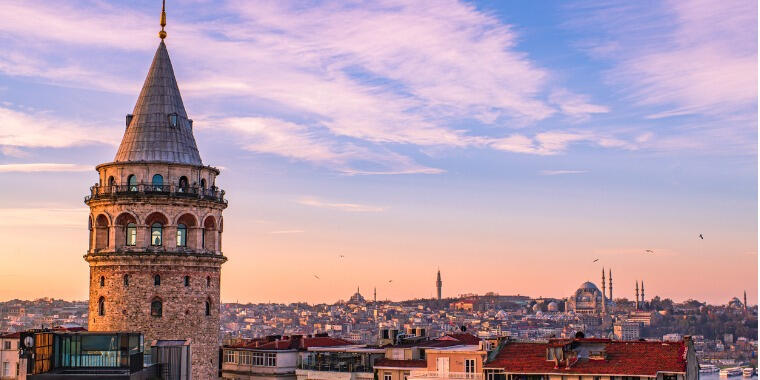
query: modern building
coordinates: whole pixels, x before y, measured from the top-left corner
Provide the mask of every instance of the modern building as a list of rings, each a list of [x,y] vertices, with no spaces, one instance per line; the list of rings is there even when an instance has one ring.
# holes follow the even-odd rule
[[[311,347],[325,347],[352,346],[353,344],[345,340],[325,336],[305,337],[296,335],[287,337],[271,336],[264,340],[246,340],[223,346],[222,378],[241,380],[251,379],[268,380],[296,380],[296,372],[301,354]]]
[[[587,379],[608,380],[631,379],[670,380],[697,380],[699,376],[699,367],[691,338],[685,337],[681,342],[615,341],[607,339],[579,338],[573,339],[553,339],[548,342],[508,342],[495,352],[485,366],[485,375],[488,380],[544,379],[559,380],[580,380]]]
[[[144,359],[144,351],[143,336],[138,333],[123,333],[119,332],[107,333],[101,332],[53,330],[34,330],[20,333],[20,355],[21,361],[25,366],[26,379],[33,380],[62,379],[70,380],[83,379],[122,380],[144,380],[161,378],[172,379],[189,379],[189,377],[180,377],[162,376],[160,364],[145,364]]]
[[[84,201],[90,208],[90,244],[85,259],[90,265],[88,330],[105,332],[136,331],[143,333],[145,342],[186,340],[192,357],[192,378],[217,378],[219,365],[220,293],[221,266],[227,259],[222,253],[223,210],[227,207],[227,201],[215,182],[220,170],[202,163],[193,134],[193,123],[185,109],[164,39],[165,12],[162,11],[160,41],[133,112],[127,115],[124,135],[113,162],[97,165],[99,178]]]
[[[374,366],[376,361],[384,358],[385,350],[382,348],[364,345],[345,345],[341,346],[321,347],[317,346],[309,347],[299,354],[299,361],[296,376],[297,380],[374,380]]]
[[[5,380],[18,379],[20,374],[19,357],[19,347],[20,333],[16,332],[17,333],[0,334],[0,379]]]

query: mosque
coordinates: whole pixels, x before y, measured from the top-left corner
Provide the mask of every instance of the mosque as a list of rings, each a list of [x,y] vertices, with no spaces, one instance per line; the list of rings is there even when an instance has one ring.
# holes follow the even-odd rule
[[[606,314],[613,305],[612,301],[612,279],[611,268],[609,272],[609,296],[607,296],[605,281],[605,273],[602,268],[602,291],[596,285],[591,282],[585,282],[569,297],[565,301],[565,312],[573,312],[577,314]]]

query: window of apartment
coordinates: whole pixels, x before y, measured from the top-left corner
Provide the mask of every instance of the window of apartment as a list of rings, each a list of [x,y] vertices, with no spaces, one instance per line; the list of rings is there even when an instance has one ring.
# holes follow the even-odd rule
[[[4,350],[10,350],[11,348],[11,341],[4,341]]]
[[[4,363],[3,361],[2,369],[3,377],[10,377],[10,363],[6,361]]]
[[[475,373],[475,360],[473,359],[465,359],[465,373],[466,373],[470,374]]]
[[[252,365],[252,356],[253,356],[251,352],[241,351],[239,354],[240,365]]]
[[[264,354],[259,352],[255,353],[253,353],[253,365],[256,366],[263,366],[264,364]]]
[[[391,373],[387,372],[385,372],[383,376],[383,380],[392,380],[392,376]]]
[[[265,356],[266,362],[266,366],[273,367],[277,366],[276,365],[276,354],[274,353],[267,353]]]
[[[225,363],[235,363],[237,362],[236,357],[237,357],[237,353],[236,351],[228,350],[229,351],[225,351],[225,357],[224,359]]]

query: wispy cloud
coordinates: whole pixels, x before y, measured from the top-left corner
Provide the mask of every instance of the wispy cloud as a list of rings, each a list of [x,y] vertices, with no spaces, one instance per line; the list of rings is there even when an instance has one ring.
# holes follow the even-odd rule
[[[109,143],[114,145],[118,143],[119,137],[107,129],[99,130],[94,125],[81,123],[54,117],[48,114],[39,112],[35,113],[26,112],[0,106],[0,124],[2,128],[0,132],[0,147],[28,147],[35,148],[46,147],[57,148],[93,144]],[[4,151],[12,154],[18,150]]]
[[[612,62],[612,67],[605,74],[606,82],[625,94],[625,100],[635,106],[642,117],[649,120],[678,117],[700,117],[696,123],[694,119],[677,119],[668,125],[672,135],[679,132],[681,136],[688,134],[689,144],[683,144],[669,135],[650,145],[663,147],[668,140],[675,149],[690,146],[700,148],[722,149],[731,151],[756,152],[757,134],[757,1],[699,1],[683,1],[604,3],[579,2],[567,8],[571,15],[569,26],[588,37],[578,45],[594,57]]]
[[[0,164],[0,173],[17,172],[71,172],[94,171],[95,165],[81,165],[73,164],[51,163],[27,163],[23,164]]]
[[[585,170],[542,170],[539,172],[541,175],[548,176],[560,175],[573,174],[580,174],[587,173],[587,171]]]
[[[551,70],[537,64],[519,48],[520,34],[495,16],[461,1],[403,2],[392,0],[353,3],[327,2],[314,7],[275,1],[251,3],[233,0],[214,5],[213,13],[222,21],[186,21],[186,14],[173,17],[167,43],[175,61],[192,59],[193,65],[176,65],[184,96],[205,99],[225,97],[244,107],[232,109],[205,101],[206,113],[231,115],[221,123],[243,136],[241,146],[248,150],[318,163],[348,174],[434,174],[444,171],[415,162],[409,148],[441,147],[448,148],[474,147],[499,149],[528,154],[559,154],[570,144],[543,147],[542,136],[522,137],[505,130],[500,137],[492,131],[531,126],[560,114],[575,122],[588,121],[593,115],[610,112],[608,107],[594,103],[589,96],[550,83]],[[145,62],[136,60],[136,55],[146,58],[155,43],[155,14],[124,9],[121,4],[66,2],[59,11],[43,5],[12,1],[0,4],[0,13],[12,15],[0,28],[4,50],[0,55],[0,71],[8,75],[37,77],[62,85],[134,93],[140,88],[133,72],[144,72]],[[27,21],[32,18],[43,21],[31,29]],[[532,139],[532,147],[526,147],[519,139]],[[197,15],[208,4],[198,3]],[[29,146],[32,141],[20,141],[18,146]]]
[[[87,208],[0,208],[0,226],[5,227],[44,226],[67,227],[73,227],[86,228],[87,224],[87,218],[89,211]]]
[[[375,206],[353,203],[335,202],[322,200],[312,197],[305,197],[296,201],[297,203],[308,206],[320,208],[336,209],[337,210],[349,212],[382,212],[386,208]]]
[[[278,230],[274,231],[271,231],[267,233],[276,235],[283,234],[295,234],[302,233],[305,231],[301,230]]]

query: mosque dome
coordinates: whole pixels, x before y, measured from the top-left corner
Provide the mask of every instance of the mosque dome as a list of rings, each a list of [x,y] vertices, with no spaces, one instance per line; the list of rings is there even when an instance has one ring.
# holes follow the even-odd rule
[[[555,302],[553,301],[548,304],[547,309],[550,312],[554,312],[558,311],[558,304]]]

